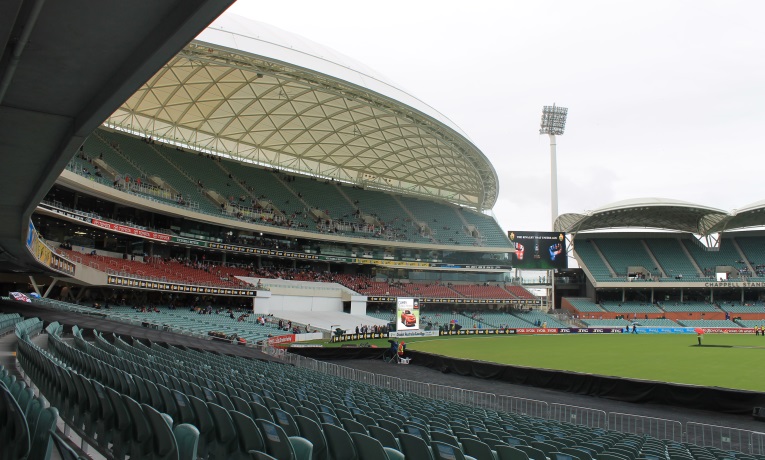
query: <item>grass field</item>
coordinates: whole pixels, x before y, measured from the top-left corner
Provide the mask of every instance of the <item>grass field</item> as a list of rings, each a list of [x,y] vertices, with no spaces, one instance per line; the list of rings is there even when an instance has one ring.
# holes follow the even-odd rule
[[[750,335],[709,334],[703,337],[703,346],[698,348],[696,334],[668,335],[630,334],[620,335],[571,334],[571,335],[468,337],[433,337],[405,339],[408,349],[448,356],[500,363],[658,381],[761,391],[765,392],[765,337]],[[387,339],[366,342],[382,347],[388,347]]]

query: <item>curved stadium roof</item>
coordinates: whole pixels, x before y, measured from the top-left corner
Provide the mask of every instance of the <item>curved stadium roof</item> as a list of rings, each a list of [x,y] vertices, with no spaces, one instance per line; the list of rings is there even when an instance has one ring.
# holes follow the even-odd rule
[[[498,182],[496,172],[484,155],[452,121],[434,109],[361,64],[328,48],[271,26],[226,13],[218,19],[171,60],[105,122],[107,126],[267,166],[388,190],[446,200],[480,210],[490,209],[497,200]]]
[[[582,214],[574,213],[562,214],[555,220],[554,230],[576,234],[581,231],[612,228],[648,228],[688,232],[703,235],[707,235],[722,231],[765,226],[765,199],[730,212],[710,207],[677,200],[658,198],[637,198],[613,203]]]

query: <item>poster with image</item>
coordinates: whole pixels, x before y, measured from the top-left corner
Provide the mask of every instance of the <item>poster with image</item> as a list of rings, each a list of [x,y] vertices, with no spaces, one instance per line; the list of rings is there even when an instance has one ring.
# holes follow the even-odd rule
[[[420,316],[419,299],[415,298],[397,298],[396,322],[397,326],[395,330],[400,331],[406,330],[407,331],[418,330],[420,327]]]

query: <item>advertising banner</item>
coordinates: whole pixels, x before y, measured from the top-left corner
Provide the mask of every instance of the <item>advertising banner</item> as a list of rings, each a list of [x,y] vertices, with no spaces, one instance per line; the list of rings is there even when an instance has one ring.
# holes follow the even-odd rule
[[[419,299],[413,298],[397,298],[396,325],[396,331],[412,331],[420,329],[420,308]]]
[[[139,279],[125,276],[107,275],[107,285],[163,291],[190,293],[243,297],[253,297],[257,296],[257,291],[253,288],[244,289],[242,288],[217,287],[192,285],[173,282],[169,282]]]
[[[172,239],[170,235],[160,233],[119,224],[93,218],[91,221],[92,224],[101,228],[120,233],[137,236],[158,241],[168,242]]]
[[[513,335],[517,333],[515,329],[511,329],[481,329],[477,330],[471,329],[449,330],[443,330],[439,331],[439,335],[443,336],[462,335]]]
[[[516,333],[519,334],[557,334],[559,329],[555,328],[516,328]]]
[[[268,338],[267,342],[269,346],[273,346],[281,344],[286,344],[290,343],[295,342],[295,334],[286,334],[288,335],[283,335],[275,337]]]
[[[389,337],[397,338],[404,337],[431,337],[440,335],[438,330],[430,331],[425,331],[419,330],[417,331],[401,331],[389,332]]]
[[[27,247],[38,262],[56,271],[72,276],[75,276],[76,265],[61,255],[56,253],[43,242],[39,237],[30,221],[29,232],[27,239]]]
[[[538,269],[542,270],[553,269],[568,269],[568,259],[566,251],[566,241],[564,233],[557,232],[509,231],[508,236],[515,249],[512,258],[512,267],[523,269]]]
[[[611,328],[613,327],[599,328],[595,327],[591,328],[579,328],[574,327],[570,328],[558,328],[558,333],[622,333],[624,329],[620,328]]]
[[[330,340],[332,342],[341,342],[359,340],[364,340],[385,338],[391,336],[391,333],[387,334],[375,333],[361,333],[357,334],[353,333],[354,334],[345,334],[338,336],[333,334]]]

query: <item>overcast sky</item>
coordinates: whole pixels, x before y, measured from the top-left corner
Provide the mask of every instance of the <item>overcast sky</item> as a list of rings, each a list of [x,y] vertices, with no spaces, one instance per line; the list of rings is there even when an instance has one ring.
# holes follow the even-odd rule
[[[500,179],[500,193],[494,212],[504,230],[550,230],[549,139],[538,134],[542,106],[554,103],[570,108],[566,132],[558,140],[559,213],[588,211],[618,200],[642,197],[671,198],[731,210],[764,198],[765,107],[765,2],[759,1],[506,1],[401,1],[371,2],[328,0],[269,2],[239,0],[230,11],[293,32],[336,50],[367,65],[455,121],[492,162]]]

